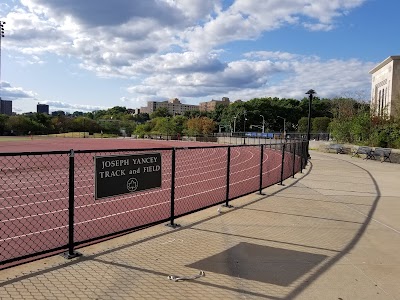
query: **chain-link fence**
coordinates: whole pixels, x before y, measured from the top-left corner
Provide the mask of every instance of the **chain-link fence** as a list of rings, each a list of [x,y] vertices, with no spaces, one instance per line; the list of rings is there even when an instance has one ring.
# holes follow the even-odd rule
[[[228,206],[230,200],[261,190],[292,176],[304,168],[307,161],[307,143],[303,141],[293,141],[254,145],[143,149],[95,150],[64,151],[33,153],[0,153],[0,210],[1,214],[0,255],[0,269],[45,254],[66,251],[65,256],[69,258],[78,255],[74,248],[151,225],[167,222],[173,227],[175,218],[212,206],[224,203]],[[144,178],[151,183],[140,190]],[[121,185],[123,192],[115,188]]]
[[[69,161],[68,152],[48,152],[37,154],[22,153],[18,155],[14,154],[0,154],[0,186],[1,192],[0,213],[1,217],[0,256],[2,263],[16,258],[28,256],[32,254],[45,252],[50,249],[57,249],[65,247],[68,242],[68,221]]]

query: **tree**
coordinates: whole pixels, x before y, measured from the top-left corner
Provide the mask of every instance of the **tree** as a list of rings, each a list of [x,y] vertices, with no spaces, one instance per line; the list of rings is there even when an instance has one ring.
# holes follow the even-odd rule
[[[347,119],[349,119],[353,117],[357,114],[357,108],[358,106],[356,100],[349,98],[336,98],[331,100],[332,105],[331,108],[331,112],[334,118],[342,120]]]
[[[131,136],[131,134],[135,131],[136,125],[136,123],[134,121],[130,120],[125,120],[120,123],[121,129],[125,130],[125,133],[128,135],[126,136]]]
[[[84,114],[84,113],[80,111],[76,111],[72,113],[72,116],[75,117],[83,116]]]
[[[136,123],[141,124],[145,123],[146,121],[150,120],[150,117],[148,113],[140,113],[132,116],[134,117],[132,118]]]
[[[200,117],[196,118],[188,119],[187,124],[187,133],[190,135],[208,135],[214,132],[216,127],[216,122],[209,118],[205,117]]]
[[[186,111],[184,112],[184,116],[189,119],[207,115],[207,112],[202,111],[198,110],[192,110],[190,111]]]
[[[307,133],[308,129],[308,118],[306,117],[302,117],[298,122],[298,127],[297,131],[300,133]]]
[[[115,134],[119,134],[121,126],[120,125],[120,121],[118,120],[110,119],[106,119],[104,120],[99,120],[99,124],[101,125],[101,129],[104,133]]]
[[[49,115],[41,113],[35,113],[29,116],[33,121],[39,123],[37,124],[41,124],[42,130],[41,134],[42,133],[46,134],[54,131],[54,127],[52,124],[51,119],[52,119]]]
[[[338,119],[334,118],[331,122],[329,127],[330,129],[331,134],[336,141],[340,142],[351,142],[350,127],[350,122],[346,121],[342,121]]]
[[[80,117],[75,118],[72,120],[71,129],[74,131],[83,132],[87,132],[92,133],[101,131],[101,126],[95,121],[89,118],[87,118],[82,116]]]
[[[65,116],[65,112],[60,110],[59,111],[55,111],[51,114],[54,116]]]
[[[55,132],[60,133],[69,132],[72,128],[72,119],[63,115],[59,115],[61,116],[53,117],[51,120],[51,122],[54,127]]]
[[[4,134],[4,132],[6,129],[6,125],[9,117],[7,115],[1,114],[0,115],[0,135]]]
[[[224,113],[224,112],[227,108],[227,106],[223,104],[218,103],[215,108],[215,110],[208,113],[207,116],[211,119],[218,123],[221,122],[221,119]]]
[[[28,134],[29,132],[36,133],[40,133],[44,131],[45,129],[43,125],[33,120],[26,116],[20,115],[16,116],[12,116],[8,118],[6,125],[6,129],[10,131],[12,131],[17,134]]]
[[[188,120],[185,116],[177,115],[179,116],[175,116],[172,121],[174,122],[175,131],[181,135],[182,135],[186,127],[186,125]]]
[[[172,135],[176,134],[175,125],[171,118],[169,117],[158,117],[151,120],[154,125],[152,132],[156,134],[168,135]]]
[[[161,108],[157,108],[154,112],[150,114],[150,118],[152,119],[160,117],[166,117],[171,116],[168,110],[168,108],[164,107],[159,107]]]
[[[324,133],[328,131],[329,124],[331,121],[332,120],[328,117],[317,117],[312,119],[312,132],[319,133]]]
[[[147,123],[137,125],[135,129],[134,134],[136,134],[139,138],[143,138],[145,136],[143,135],[149,134],[152,130],[153,128],[151,122],[145,122]]]
[[[127,111],[126,107],[116,106],[113,107],[109,109],[108,110],[108,114],[115,116],[121,114],[126,114],[127,112]]]

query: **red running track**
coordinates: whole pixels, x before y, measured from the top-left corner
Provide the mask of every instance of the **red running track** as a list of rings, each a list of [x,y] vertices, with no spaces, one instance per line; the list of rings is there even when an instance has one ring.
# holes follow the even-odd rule
[[[1,168],[0,189],[1,194],[0,203],[1,226],[0,245],[0,260],[3,261],[67,245],[68,241],[68,154],[58,154],[49,156],[34,156],[0,157],[1,165],[7,167]],[[171,209],[171,149],[158,151],[162,156],[162,188],[98,200],[94,200],[94,155],[119,154],[114,152],[79,153],[75,154],[75,242],[81,242],[116,232],[169,218]],[[227,165],[228,147],[218,148],[208,148],[202,143],[203,148],[195,149],[176,149],[175,190],[175,217],[226,200]],[[260,182],[260,146],[249,146],[245,147],[231,147],[229,181],[229,200],[258,190]],[[264,148],[263,161],[263,188],[280,181],[282,151]],[[286,155],[285,165],[292,165],[292,155]],[[285,178],[290,176],[289,168],[285,167]],[[174,145],[183,146],[181,142]]]

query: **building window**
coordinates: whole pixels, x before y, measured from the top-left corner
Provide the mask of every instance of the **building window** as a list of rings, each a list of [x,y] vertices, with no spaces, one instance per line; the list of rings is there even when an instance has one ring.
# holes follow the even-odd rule
[[[378,113],[378,117],[379,116],[381,115],[381,109],[380,111],[381,103],[381,90],[379,90],[378,101],[377,109]]]

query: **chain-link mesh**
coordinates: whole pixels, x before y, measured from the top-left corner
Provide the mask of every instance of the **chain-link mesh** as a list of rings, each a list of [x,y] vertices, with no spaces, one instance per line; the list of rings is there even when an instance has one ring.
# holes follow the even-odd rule
[[[74,240],[68,245],[80,244],[131,229],[162,221],[166,221],[182,215],[260,190],[260,163],[262,159],[262,189],[281,181],[281,167],[284,144],[278,140],[266,145],[213,147],[182,149],[143,150],[87,151],[67,152],[38,153],[32,154],[0,154],[0,214],[1,218],[0,249],[0,264],[46,251],[67,248],[69,241],[69,216],[74,216]],[[95,200],[95,158],[150,153],[161,154],[161,187]],[[306,162],[306,142],[298,142],[285,144],[283,177],[287,178],[293,175],[293,169],[298,173]],[[72,182],[73,190],[69,191],[69,178],[71,174]],[[69,212],[69,199],[75,208]],[[70,163],[74,169],[70,171]],[[229,181],[229,194],[227,186]],[[172,186],[176,187],[171,191]]]
[[[243,147],[232,147],[231,150],[230,173],[230,180],[229,198],[231,199],[259,190],[259,185],[260,151],[260,146],[245,146]]]
[[[302,143],[298,141],[298,142],[295,143],[295,173],[297,173],[301,171],[301,164],[302,156],[301,158],[302,153],[302,149],[301,147]]]
[[[281,163],[282,159],[282,152],[278,148],[278,144],[271,144],[269,145],[265,145],[264,148],[263,173],[262,171],[263,177],[263,188],[267,187],[280,182]]]
[[[159,221],[168,219],[170,215],[171,199],[171,150],[156,151],[161,154],[162,184],[161,188],[136,192],[132,193],[95,200],[94,193],[95,182],[94,157],[98,156],[138,154],[142,154],[143,152],[110,152],[76,153],[75,159],[75,242],[81,242],[137,227]]]
[[[177,150],[176,155],[175,199],[175,216],[177,216],[206,207],[220,202],[226,200],[227,164],[227,147],[222,148],[209,148],[187,149]]]
[[[1,193],[0,204],[1,225],[0,236],[0,258],[1,262],[64,246],[68,243],[68,192],[69,156],[67,152],[63,154],[23,155],[7,156],[0,156],[0,189]]]
[[[283,177],[282,179],[284,180],[292,176],[293,164],[293,153],[292,155],[293,148],[291,143],[285,143],[284,151],[285,151],[284,155],[283,172]]]

